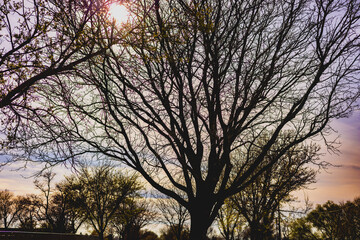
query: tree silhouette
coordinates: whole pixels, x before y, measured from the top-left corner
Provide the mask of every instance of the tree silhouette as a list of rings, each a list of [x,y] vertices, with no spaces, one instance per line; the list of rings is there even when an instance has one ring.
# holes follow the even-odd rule
[[[217,215],[225,199],[245,189],[281,159],[292,147],[316,136],[323,136],[329,148],[332,143],[327,141],[328,125],[332,119],[346,117],[352,110],[359,95],[359,16],[360,5],[358,1],[265,1],[218,1],[214,0],[192,1],[173,0],[167,1],[152,1],[145,0],[132,3],[129,10],[137,16],[129,23],[113,31],[105,26],[103,31],[92,32],[100,45],[115,38],[118,43],[102,54],[88,60],[87,64],[64,76],[48,79],[37,94],[38,100],[33,103],[36,108],[26,112],[27,121],[19,125],[16,134],[7,134],[13,137],[7,153],[11,153],[12,148],[20,149],[30,158],[56,163],[69,160],[75,161],[79,155],[90,153],[101,153],[136,170],[158,191],[175,199],[189,211],[191,218],[190,239],[205,239],[207,230]],[[272,160],[262,165],[269,151],[285,130],[293,131],[274,153]],[[229,156],[238,149],[245,153],[241,166],[235,168],[236,162]],[[264,132],[272,132],[260,148],[255,144]],[[245,150],[252,148],[258,148],[256,155],[250,156]]]
[[[34,194],[28,194],[24,196],[18,196],[16,200],[16,210],[17,208],[16,220],[18,221],[18,225],[20,229],[31,231],[38,227],[39,222],[41,219],[40,206],[41,208],[41,201],[40,197]]]
[[[178,240],[182,240],[188,237],[188,231],[187,233],[188,226],[187,222],[188,222],[190,217],[189,213],[185,207],[175,200],[165,196],[161,196],[156,199],[156,207],[159,211],[161,215],[161,219],[160,221],[167,225],[167,229],[165,230],[164,235],[172,235],[174,239]]]
[[[142,233],[141,229],[155,219],[157,218],[152,210],[151,210],[149,202],[147,200],[139,198],[132,199],[128,199],[121,204],[118,210],[110,223],[110,229],[115,233],[122,239],[126,240],[137,239],[141,239]]]

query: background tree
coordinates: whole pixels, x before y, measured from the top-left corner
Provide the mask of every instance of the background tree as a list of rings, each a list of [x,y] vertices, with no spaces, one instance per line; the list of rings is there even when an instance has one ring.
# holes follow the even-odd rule
[[[318,206],[304,217],[296,220],[292,223],[290,235],[291,239],[358,239],[360,235],[359,230],[359,210],[360,212],[359,198],[355,198],[353,202],[349,201],[345,203],[337,204],[331,201],[330,201]]]
[[[40,220],[44,221],[44,227],[49,228],[52,223],[50,215],[50,206],[51,194],[53,190],[52,186],[52,182],[55,176],[55,172],[53,174],[51,170],[49,171],[43,172],[34,180],[34,184],[37,189],[41,192],[42,196],[44,199],[42,204],[40,204],[40,211],[42,211],[41,215],[43,219]]]
[[[220,208],[217,219],[217,224],[218,224],[221,235],[223,236],[225,240],[233,240],[240,239],[244,231],[244,227],[246,221],[243,216],[239,213],[231,199],[226,199],[222,208]]]
[[[353,201],[348,201],[344,203],[340,203],[341,209],[342,207],[343,221],[343,226],[342,230],[343,234],[341,237],[343,237],[343,239],[353,239],[360,238],[360,197],[356,197]]]
[[[161,230],[161,234],[160,239],[163,240],[179,240],[177,239],[185,240],[189,240],[191,239],[189,233],[189,228],[187,227],[180,228],[180,227],[181,226],[177,225],[172,227],[168,226],[166,227]]]
[[[318,161],[318,155],[319,147],[313,144],[309,145],[299,144],[291,148],[269,168],[252,183],[247,187],[231,198],[232,203],[240,215],[244,217],[248,223],[250,239],[254,240],[261,239],[272,239],[274,234],[274,222],[276,214],[280,214],[280,206],[291,199],[291,193],[297,190],[304,188],[308,185],[315,182],[315,178],[316,172],[313,168],[317,166],[321,168],[327,165]],[[270,149],[265,157],[259,167],[266,165],[270,162],[274,161],[273,156],[277,157],[276,153],[291,138],[292,132],[287,131],[280,134],[280,136]],[[243,157],[247,155],[247,159],[251,160],[253,156],[257,156],[272,133],[265,133],[253,144],[259,147],[255,149],[250,149],[245,152],[234,153],[232,157],[237,158],[238,162],[247,161]]]
[[[80,207],[79,199],[76,198],[76,193],[73,192],[71,188],[65,181],[56,184],[56,191],[52,196],[51,201],[49,217],[51,225],[51,229],[55,232],[65,232],[76,233],[81,226],[85,222],[86,218],[85,213]]]
[[[305,0],[277,1],[220,1],[144,0],[132,3],[129,10],[136,15],[132,22],[115,32],[106,27],[100,32],[87,31],[86,38],[99,39],[98,44],[116,39],[118,43],[103,54],[86,62],[87,66],[82,66],[60,78],[50,78],[37,93],[36,111],[28,111],[29,119],[27,123],[20,126],[12,146],[22,150],[32,160],[38,159],[52,163],[75,159],[84,153],[101,153],[136,170],[158,191],[175,199],[189,211],[191,218],[190,239],[205,239],[207,230],[217,215],[225,199],[245,189],[269,169],[293,147],[316,136],[323,136],[330,148],[332,144],[325,137],[330,130],[327,126],[332,119],[349,116],[360,93],[357,87],[359,72],[359,21],[360,5],[358,1],[309,1]],[[285,130],[293,131],[265,165],[261,165],[274,144]],[[245,153],[244,160],[240,167],[230,156],[235,149]],[[272,133],[260,148],[255,144],[265,131]],[[126,32],[129,27],[134,30]]]
[[[78,175],[73,175],[67,178],[67,184],[70,186],[76,200],[79,204],[79,208],[82,209],[86,216],[87,222],[92,226],[99,236],[100,240],[104,240],[104,234],[113,218],[119,211],[121,204],[125,203],[130,198],[136,196],[141,188],[136,176],[134,175],[130,177],[124,175],[119,172],[114,170],[112,166],[106,165],[92,168],[82,168]]]
[[[80,207],[79,200],[75,198],[75,195],[70,188],[65,182],[62,182],[57,184],[52,190],[52,194],[49,196],[49,200],[44,200],[41,206],[43,219],[42,229],[43,227],[48,231],[62,233],[76,233],[77,231],[84,222],[86,220],[84,212]]]
[[[146,231],[142,231],[141,236],[141,240],[157,240],[159,239],[157,235],[157,234],[154,233],[154,232],[147,230]]]
[[[18,196],[16,200],[16,205],[17,211],[16,218],[18,222],[20,230],[21,229],[30,231],[36,229],[39,225],[41,218],[40,208],[42,203],[41,199],[37,195],[33,194],[28,194],[24,196]]]
[[[141,229],[144,227],[156,218],[155,214],[151,208],[149,201],[143,198],[137,198],[133,199],[128,199],[120,204],[120,206],[117,212],[110,223],[110,231],[113,230],[121,239],[125,240],[138,239],[142,239],[142,233]]]
[[[16,213],[18,209],[15,206],[15,198],[13,193],[8,190],[2,190],[4,191],[0,191],[0,217],[3,229],[8,229],[14,222],[16,218]]]
[[[0,203],[4,203],[6,207],[0,209],[4,209],[4,218],[6,214],[5,228],[9,227],[11,224],[15,225],[16,223],[20,224],[19,228],[24,228],[28,230],[34,230],[35,228],[39,228],[44,231],[63,233],[67,232],[76,233],[79,228],[85,220],[84,212],[79,207],[78,201],[68,185],[65,182],[59,183],[53,186],[53,181],[55,174],[50,171],[46,171],[39,174],[35,179],[34,184],[36,189],[40,190],[41,194],[37,195],[33,194],[24,196],[13,197],[13,193],[7,191],[0,191],[0,198],[5,200],[0,202]],[[5,192],[4,199],[2,194],[2,193]]]
[[[312,224],[309,222],[304,218],[299,218],[292,222],[292,223],[290,227],[290,233],[289,237],[290,239],[303,240],[314,240],[321,239],[318,233],[313,233],[312,227],[313,228]]]
[[[188,228],[188,221],[190,220],[190,216],[188,210],[177,201],[168,197],[159,195],[161,196],[157,196],[155,206],[159,210],[160,216],[160,221],[168,226],[163,234],[166,239],[171,236],[165,237],[168,235],[172,235],[171,239],[181,240],[186,239],[189,237],[187,232]]]
[[[344,238],[337,238],[343,234],[341,234],[342,230],[343,220],[341,217],[341,207],[333,202],[329,201],[322,205],[318,205],[315,209],[308,214],[307,220],[311,222],[313,226],[319,230],[321,234],[321,238],[340,239],[346,239]]]

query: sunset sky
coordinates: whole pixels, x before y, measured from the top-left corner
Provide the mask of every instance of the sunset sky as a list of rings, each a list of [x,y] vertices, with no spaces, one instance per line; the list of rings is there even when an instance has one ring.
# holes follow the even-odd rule
[[[309,186],[309,190],[303,190],[296,193],[300,201],[304,198],[304,194],[309,196],[309,200],[316,204],[320,204],[330,200],[337,202],[342,201],[351,200],[355,197],[360,196],[360,112],[355,112],[350,118],[333,121],[332,125],[337,131],[340,136],[339,140],[343,143],[340,148],[342,154],[336,155],[327,153],[326,149],[322,148],[322,152],[326,153],[321,159],[327,161],[335,165],[343,165],[340,167],[330,167],[326,172],[324,171],[317,176],[318,182]],[[20,162],[4,168],[0,173],[0,190],[8,189],[12,191],[17,195],[36,192],[33,186],[33,179],[31,177],[40,166],[29,165],[25,170],[13,171],[20,167]],[[57,176],[54,182],[60,181],[64,175],[70,175],[72,171],[63,167],[56,167]]]
[[[343,165],[340,167],[333,167],[328,169],[328,172],[323,172],[318,175],[318,183],[311,185],[312,190],[307,191],[311,201],[318,203],[322,203],[328,200],[338,201],[351,200],[355,197],[360,196],[360,113],[356,111],[350,118],[338,120],[331,125],[337,130],[340,137],[339,139],[342,143],[340,148],[341,154],[339,155],[333,155],[327,154],[321,158],[335,165]],[[326,151],[324,148],[322,151]]]

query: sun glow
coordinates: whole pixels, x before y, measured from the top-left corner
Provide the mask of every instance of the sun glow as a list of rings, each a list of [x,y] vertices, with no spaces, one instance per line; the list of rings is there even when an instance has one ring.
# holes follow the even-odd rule
[[[109,10],[110,16],[114,19],[115,19],[117,23],[121,23],[119,24],[125,23],[129,20],[130,14],[126,6],[121,4],[115,3],[111,5],[110,4]]]

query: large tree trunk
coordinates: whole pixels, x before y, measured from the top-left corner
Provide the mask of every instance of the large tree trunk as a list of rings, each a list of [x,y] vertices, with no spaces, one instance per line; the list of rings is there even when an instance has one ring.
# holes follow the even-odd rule
[[[214,219],[210,217],[212,206],[209,196],[201,198],[199,196],[192,205],[192,209],[189,209],[191,222],[190,231],[190,239],[193,240],[206,240],[207,238],[206,234],[207,234],[208,229],[212,223]]]
[[[101,231],[97,233],[99,233],[99,240],[104,240],[104,233],[105,232]]]
[[[259,225],[261,225],[257,222],[251,222],[250,224],[249,222],[250,230],[250,239],[253,240],[261,240],[261,236],[262,237],[260,230],[259,232]]]
[[[206,216],[196,216],[191,215],[191,220],[190,235],[190,239],[193,240],[205,240],[208,238],[206,237],[207,231],[209,226],[208,221],[206,218]]]

